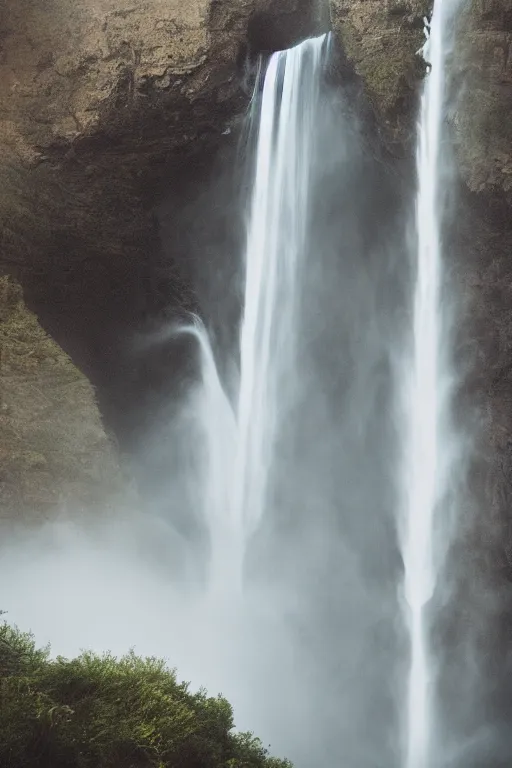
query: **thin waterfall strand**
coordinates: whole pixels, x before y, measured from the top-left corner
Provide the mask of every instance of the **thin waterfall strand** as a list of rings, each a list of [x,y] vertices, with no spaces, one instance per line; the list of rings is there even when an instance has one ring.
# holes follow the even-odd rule
[[[194,317],[191,325],[182,328],[182,332],[192,335],[198,342],[200,357],[201,380],[198,392],[197,415],[202,434],[205,458],[200,485],[201,489],[201,504],[203,519],[209,526],[212,558],[209,577],[210,587],[215,591],[220,584],[224,590],[228,584],[236,591],[235,576],[240,571],[243,548],[243,532],[226,514],[231,505],[231,489],[229,481],[237,448],[237,424],[234,410],[221,382],[208,332],[200,318]]]
[[[405,768],[431,768],[434,666],[429,645],[428,605],[434,593],[440,565],[435,549],[435,512],[445,493],[444,483],[447,442],[444,433],[443,415],[447,412],[444,362],[442,354],[443,315],[441,303],[442,265],[440,191],[439,186],[440,138],[443,119],[445,66],[443,0],[436,0],[429,35],[424,54],[431,67],[422,97],[417,159],[418,185],[416,217],[417,221],[417,273],[414,300],[413,335],[413,351],[406,396],[406,416],[408,423],[405,475],[405,510],[402,543],[404,566],[404,588],[411,653],[407,695],[406,750]]]

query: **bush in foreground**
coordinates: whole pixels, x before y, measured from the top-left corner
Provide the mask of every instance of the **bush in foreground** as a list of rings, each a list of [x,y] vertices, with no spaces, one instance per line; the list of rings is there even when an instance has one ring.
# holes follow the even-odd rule
[[[291,763],[270,757],[259,740],[249,734],[233,733],[233,713],[230,704],[223,697],[211,698],[203,691],[191,694],[186,683],[178,683],[175,673],[156,658],[139,658],[133,652],[118,660],[109,654],[100,656],[86,652],[74,660],[49,658],[49,648],[37,649],[32,636],[4,623],[0,625],[0,764],[4,768],[291,768]]]

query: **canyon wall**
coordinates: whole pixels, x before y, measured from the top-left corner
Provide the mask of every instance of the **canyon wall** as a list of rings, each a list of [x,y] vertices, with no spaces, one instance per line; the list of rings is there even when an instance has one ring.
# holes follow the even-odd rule
[[[123,475],[112,441],[108,438],[102,425],[92,386],[54,341],[43,331],[34,315],[25,308],[20,286],[7,276],[2,276],[0,283],[0,524],[17,522],[22,514],[24,522],[42,523],[57,511],[67,514],[79,514],[86,508],[90,514],[95,509],[103,514],[125,491],[126,479]]]
[[[331,16],[333,28],[356,72],[363,81],[365,92],[374,109],[387,142],[393,143],[397,152],[411,148],[415,140],[415,128],[419,85],[425,71],[424,61],[419,53],[424,40],[424,25],[432,4],[431,0],[330,0]]]
[[[454,225],[456,246],[461,283],[464,287],[468,322],[474,344],[471,381],[475,401],[479,401],[483,440],[481,448],[486,457],[485,506],[482,512],[486,535],[493,540],[492,555],[494,564],[507,580],[512,580],[512,371],[511,358],[512,326],[512,61],[510,54],[512,43],[512,2],[508,0],[469,0],[461,4],[455,50],[452,62],[455,108],[450,116],[460,182],[460,190]]]
[[[248,96],[242,87],[245,62],[255,50],[288,46],[323,23],[321,9],[307,0],[150,0],[141,3],[122,0],[6,0],[0,7],[0,275],[10,276],[23,286],[24,304],[13,281],[4,282],[1,293],[3,365],[0,377],[7,397],[0,437],[0,452],[6,514],[33,504],[22,489],[31,487],[30,498],[43,509],[60,498],[62,482],[72,484],[81,476],[78,465],[89,464],[91,494],[101,493],[96,469],[112,470],[95,396],[108,425],[121,433],[126,419],[151,397],[153,382],[169,376],[158,371],[158,362],[134,361],[126,342],[163,308],[189,309],[195,300],[177,272],[160,262],[158,235],[151,210],[161,191],[170,187],[178,168],[194,167],[230,138],[231,125],[244,111]],[[38,429],[45,431],[47,442],[62,446],[62,458],[49,460],[39,446]],[[13,331],[14,315],[32,329],[24,340]],[[20,361],[31,358],[22,389]],[[11,402],[18,389],[27,401],[23,416],[20,401]],[[94,393],[78,369],[94,384]],[[52,348],[47,358],[39,353]],[[42,329],[27,307],[35,312]]]

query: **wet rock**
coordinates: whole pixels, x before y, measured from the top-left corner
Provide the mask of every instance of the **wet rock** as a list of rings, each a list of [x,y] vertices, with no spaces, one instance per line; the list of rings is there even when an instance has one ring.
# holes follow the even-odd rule
[[[425,19],[429,17],[432,4],[431,0],[392,0],[385,2],[378,0],[331,0],[331,13],[333,26],[349,59],[353,64],[357,73],[363,80],[366,92],[388,139],[396,143],[410,145],[414,139],[416,109],[419,84],[425,72],[425,64],[419,52],[423,44]]]
[[[289,44],[310,32],[316,17],[310,0],[289,0],[283,4],[270,0],[147,0],[141,4],[126,0],[52,0],[42,4],[36,0],[8,0],[0,11],[0,147],[0,217],[4,225],[0,247],[2,261],[30,269],[63,234],[69,238],[67,260],[90,246],[107,258],[126,258],[149,229],[144,206],[159,184],[168,184],[172,167],[218,143],[228,120],[243,109],[246,99],[240,87],[240,75],[249,45],[251,28],[259,30],[252,43],[264,48]]]
[[[167,306],[190,309],[195,299],[175,269],[159,260],[158,234],[151,210],[154,202],[173,182],[179,168],[194,168],[230,137],[226,130],[244,110],[249,97],[242,87],[245,60],[259,51],[287,46],[321,27],[320,3],[312,0],[64,0],[6,0],[0,6],[0,275],[11,275],[23,285],[24,303],[20,298],[2,331],[4,349],[10,335],[14,345],[3,361],[2,490],[4,510],[42,508],[68,497],[74,483],[77,502],[88,489],[95,499],[104,487],[104,473],[115,475],[92,388],[76,366],[86,375],[98,394],[104,417],[111,427],[116,413],[130,414],[136,400],[151,396],[158,376],[146,360],[137,366],[127,352],[127,342],[150,317]],[[24,326],[25,341],[15,335]]]
[[[106,434],[100,416],[93,389],[85,377],[72,363],[69,358],[41,328],[35,316],[25,308],[20,287],[8,277],[1,277],[0,285],[0,521],[40,519],[59,510],[68,512],[97,506],[102,512],[108,503],[123,492],[123,477],[114,446]]]
[[[487,470],[484,474],[484,491],[480,511],[487,535],[496,542],[492,557],[495,566],[512,581],[512,571],[510,553],[512,545],[510,502],[512,495],[512,470],[510,437],[512,430],[512,381],[510,365],[510,350],[512,342],[511,306],[512,196],[512,70],[509,53],[512,41],[512,2],[508,0],[471,0],[460,5],[454,54],[451,60],[453,109],[449,119],[456,152],[455,159],[461,182],[455,228],[458,241],[456,248],[468,314],[467,325],[474,349],[470,379],[474,402],[478,402],[481,418],[476,431],[480,454],[486,457]]]
[[[512,2],[508,0],[472,0],[461,7],[453,66],[457,95],[456,109],[453,119],[454,135],[457,142],[458,160],[462,176],[472,191],[492,193],[503,192],[510,205],[512,202]]]

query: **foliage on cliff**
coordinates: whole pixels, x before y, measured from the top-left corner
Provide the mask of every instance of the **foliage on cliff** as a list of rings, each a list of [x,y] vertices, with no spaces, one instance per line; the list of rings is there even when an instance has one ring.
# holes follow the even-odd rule
[[[290,763],[269,757],[261,742],[250,734],[233,733],[233,709],[223,697],[211,698],[203,691],[192,693],[160,659],[140,658],[132,653],[118,660],[109,654],[101,656],[86,652],[74,660],[50,658],[48,648],[38,649],[32,636],[4,623],[0,628],[0,764],[4,768],[143,768],[291,768]]]

